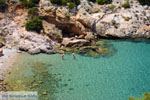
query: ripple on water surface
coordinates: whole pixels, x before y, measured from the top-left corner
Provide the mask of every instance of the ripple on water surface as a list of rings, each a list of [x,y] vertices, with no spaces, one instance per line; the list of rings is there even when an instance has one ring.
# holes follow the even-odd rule
[[[110,41],[114,47],[117,51],[114,55],[107,57],[94,58],[77,55],[75,61],[71,55],[65,55],[65,60],[61,59],[60,55],[56,54],[52,55],[44,55],[46,54],[34,55],[33,56],[26,54],[20,55],[20,60],[14,65],[16,65],[13,69],[11,74],[7,77],[6,81],[9,85],[9,90],[35,90],[39,92],[40,96],[40,100],[44,100],[48,99],[55,100],[127,100],[131,96],[137,96],[137,97],[141,95],[145,92],[150,92],[150,52],[149,54],[150,48],[150,41],[142,42],[117,41]]]

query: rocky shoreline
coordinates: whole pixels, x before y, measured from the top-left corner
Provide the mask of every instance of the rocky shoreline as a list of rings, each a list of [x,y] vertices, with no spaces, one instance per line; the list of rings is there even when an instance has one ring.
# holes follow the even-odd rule
[[[4,44],[0,43],[0,47],[4,45],[8,48],[15,48],[20,50],[25,51],[31,54],[44,53],[50,54],[53,53],[60,52],[59,49],[63,47],[77,47],[90,46],[94,44],[98,40],[102,38],[118,38],[122,39],[127,38],[135,39],[139,38],[150,39],[150,7],[147,5],[140,5],[137,0],[130,0],[130,8],[125,8],[121,6],[123,1],[123,0],[117,1],[119,0],[113,0],[112,4],[99,5],[96,3],[90,2],[86,0],[81,0],[79,5],[75,8],[70,10],[65,6],[57,6],[51,3],[50,0],[40,0],[38,7],[37,5],[38,10],[38,14],[43,18],[42,22],[43,26],[43,30],[39,33],[28,31],[25,28],[25,24],[28,17],[28,10],[21,6],[19,1],[14,1],[16,2],[10,0],[10,3],[8,7],[8,11],[4,13],[0,13],[0,36],[5,39]]]

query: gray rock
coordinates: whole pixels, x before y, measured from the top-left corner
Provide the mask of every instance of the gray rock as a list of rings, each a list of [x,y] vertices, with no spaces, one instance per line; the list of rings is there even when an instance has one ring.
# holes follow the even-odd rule
[[[51,6],[52,5],[50,1],[51,0],[40,0],[39,5],[41,8],[45,8]]]
[[[89,13],[93,13],[101,11],[100,10],[100,8],[96,3],[88,2],[88,0],[81,0],[80,3],[81,4],[77,7],[79,11],[80,10],[82,9],[88,12]]]
[[[38,48],[33,48],[28,50],[28,53],[33,54],[37,54],[41,52],[40,48],[36,47]]]

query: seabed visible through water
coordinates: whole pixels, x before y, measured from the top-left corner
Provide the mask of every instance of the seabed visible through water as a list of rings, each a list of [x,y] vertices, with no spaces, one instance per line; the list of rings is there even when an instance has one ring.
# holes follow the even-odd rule
[[[35,55],[31,55],[24,53],[19,56],[19,60],[14,63],[11,73],[7,77],[5,81],[8,85],[7,89],[10,91],[17,91],[21,90],[30,91],[38,91],[40,97],[39,100],[127,100],[131,96],[139,97],[146,92],[150,92],[150,41],[137,42],[125,41],[118,41],[108,40],[115,50],[114,54],[110,56],[105,56],[97,58],[89,57],[76,54],[76,59],[73,59],[72,55],[69,54],[65,55],[65,59],[62,60],[59,54],[48,55],[44,54]]]

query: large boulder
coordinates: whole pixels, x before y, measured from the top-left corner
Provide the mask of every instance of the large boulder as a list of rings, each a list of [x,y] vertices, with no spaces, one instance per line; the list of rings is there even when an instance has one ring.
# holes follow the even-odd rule
[[[52,40],[51,40],[46,36],[32,32],[28,32],[24,31],[24,35],[22,37],[19,42],[19,48],[20,50],[30,52],[28,53],[33,54],[42,53],[40,52],[48,53],[53,52],[53,47]]]

